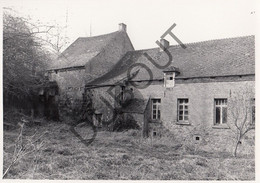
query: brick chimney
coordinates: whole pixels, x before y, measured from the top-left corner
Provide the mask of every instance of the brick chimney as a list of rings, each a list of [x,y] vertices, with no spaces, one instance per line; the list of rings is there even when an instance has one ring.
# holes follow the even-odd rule
[[[166,40],[164,39],[162,39],[160,41],[161,46],[159,46],[160,47],[160,51],[164,51],[169,48],[169,41]],[[162,46],[162,47],[161,47]]]
[[[126,30],[127,26],[123,23],[120,23],[119,26],[119,31],[126,32]]]

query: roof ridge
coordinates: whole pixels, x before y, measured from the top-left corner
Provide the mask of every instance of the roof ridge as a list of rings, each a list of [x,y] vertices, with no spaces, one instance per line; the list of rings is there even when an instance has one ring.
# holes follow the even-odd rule
[[[245,36],[241,36],[233,37],[220,38],[212,39],[201,41],[194,42],[184,43],[186,45],[190,45],[204,43],[218,41],[228,40],[232,39],[236,39],[245,38],[253,37],[256,35],[249,35]],[[177,45],[172,45],[169,47],[174,46],[180,46],[179,44]]]
[[[116,31],[106,34],[104,34],[96,36],[90,37],[79,37],[68,46],[58,57],[58,58],[62,55],[69,49],[70,49],[71,46],[73,46],[73,44],[77,42],[79,40],[80,40],[95,39],[104,37],[114,35],[112,34],[117,35],[116,33],[118,33],[121,31]],[[114,37],[110,38],[111,40],[114,39],[115,35]]]
[[[153,47],[155,48],[150,48],[137,50],[129,51],[127,52],[133,52],[134,53],[146,51],[150,50],[159,49],[159,47]]]
[[[79,37],[76,39],[84,39],[95,38],[99,38],[100,37],[112,35],[120,32],[121,31],[115,31],[110,33],[93,36],[87,37]]]

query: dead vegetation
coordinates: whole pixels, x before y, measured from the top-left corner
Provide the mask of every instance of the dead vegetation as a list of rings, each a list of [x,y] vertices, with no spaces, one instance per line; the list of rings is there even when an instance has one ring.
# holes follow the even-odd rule
[[[136,130],[131,130],[123,132],[118,132],[98,131],[96,138],[89,146],[85,146],[70,130],[70,125],[49,122],[45,123],[41,126],[23,126],[23,140],[27,139],[25,143],[31,149],[26,151],[26,155],[20,156],[17,161],[13,162],[15,144],[20,131],[19,129],[4,131],[4,172],[9,168],[8,172],[5,177],[9,179],[106,179],[115,180],[119,179],[144,180],[148,179],[175,180],[254,180],[255,162],[254,157],[240,157],[234,158],[231,153],[224,156],[219,152],[191,152],[187,151],[184,145],[173,141],[173,137],[169,135],[165,135],[161,137],[144,139],[140,137],[140,132]],[[77,130],[79,134],[85,133],[84,139],[92,137],[92,130],[86,125]]]

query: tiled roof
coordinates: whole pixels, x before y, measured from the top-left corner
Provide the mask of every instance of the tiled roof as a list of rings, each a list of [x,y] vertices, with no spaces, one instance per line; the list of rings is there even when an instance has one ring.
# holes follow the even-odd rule
[[[179,69],[173,66],[169,66],[167,67],[162,71],[165,72],[175,72],[179,73]]]
[[[117,31],[112,33],[98,36],[90,37],[80,37],[75,41],[65,50],[63,52],[59,57],[56,63],[49,69],[57,69],[73,67],[78,66],[83,66],[93,58],[99,54],[105,46],[109,44],[114,38],[120,34],[125,34],[122,32]]]
[[[180,73],[177,78],[209,77],[221,76],[242,75],[255,74],[255,36],[246,36],[244,37],[231,38],[184,44],[188,47],[184,50],[180,45],[170,46],[168,50],[172,56],[172,61],[168,67],[169,68],[177,68]],[[169,59],[168,55],[164,52],[160,52],[159,48],[154,48],[152,49],[133,51],[129,52],[113,67],[111,71],[99,78],[88,84],[95,84],[114,83],[119,80],[127,77],[127,71],[132,67],[131,73],[139,69],[138,75],[132,80],[147,80],[154,79],[152,80],[163,79],[163,71],[168,68],[163,68],[159,69],[152,64],[143,54],[147,54],[160,65],[166,65]],[[151,78],[147,71],[139,64],[143,64],[151,70],[152,76]]]

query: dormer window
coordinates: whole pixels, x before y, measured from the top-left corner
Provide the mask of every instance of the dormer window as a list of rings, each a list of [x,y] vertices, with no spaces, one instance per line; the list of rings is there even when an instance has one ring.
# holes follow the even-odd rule
[[[175,66],[171,66],[167,68],[164,71],[164,87],[169,88],[174,87],[175,85],[175,76],[176,76],[180,73],[178,69],[179,68],[173,67]]]
[[[164,82],[165,87],[174,87],[175,81],[174,77],[175,79],[175,73],[173,72],[168,72],[166,73],[165,74],[165,78],[164,76],[165,80],[165,84]]]

